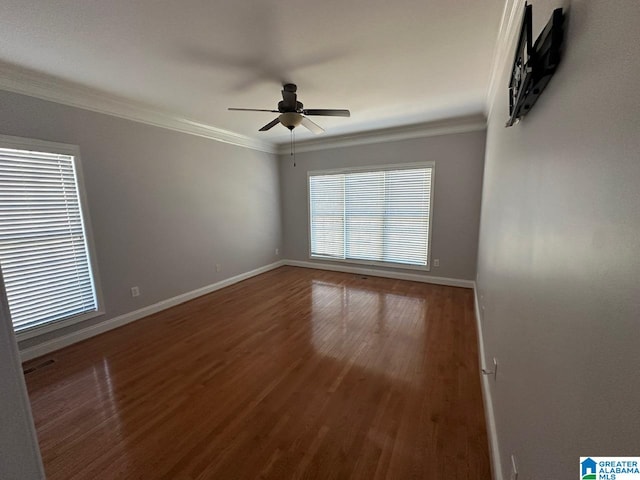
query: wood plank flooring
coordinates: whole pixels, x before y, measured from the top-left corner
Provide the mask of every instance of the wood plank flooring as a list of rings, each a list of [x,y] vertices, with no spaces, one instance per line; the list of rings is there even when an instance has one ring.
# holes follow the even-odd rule
[[[99,479],[367,479],[490,480],[489,458],[480,385],[472,290],[291,267],[282,267],[25,364],[26,369],[53,358],[55,362],[28,373],[26,377],[48,480]]]

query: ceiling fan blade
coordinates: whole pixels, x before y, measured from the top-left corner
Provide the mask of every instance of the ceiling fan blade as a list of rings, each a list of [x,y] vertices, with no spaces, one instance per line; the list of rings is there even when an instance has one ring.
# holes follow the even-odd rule
[[[331,116],[346,117],[350,117],[350,111],[345,109],[305,109],[301,112],[305,115]]]
[[[325,130],[321,127],[306,117],[302,117],[301,124],[303,126],[315,134],[321,134],[325,132]]]
[[[260,127],[259,131],[266,131],[270,129],[281,122],[278,116],[277,118],[272,121],[261,128]]]
[[[279,113],[279,110],[261,109],[239,108],[228,108],[228,110],[233,111],[247,111],[266,112]]]

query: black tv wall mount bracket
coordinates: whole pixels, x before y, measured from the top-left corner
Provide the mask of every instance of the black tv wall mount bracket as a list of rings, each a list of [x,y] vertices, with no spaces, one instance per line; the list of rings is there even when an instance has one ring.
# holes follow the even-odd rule
[[[509,86],[509,119],[506,124],[507,127],[514,125],[529,112],[555,72],[560,61],[562,44],[564,35],[564,16],[562,8],[555,9],[549,21],[534,43],[532,45],[532,5],[525,4],[522,26],[513,64]]]

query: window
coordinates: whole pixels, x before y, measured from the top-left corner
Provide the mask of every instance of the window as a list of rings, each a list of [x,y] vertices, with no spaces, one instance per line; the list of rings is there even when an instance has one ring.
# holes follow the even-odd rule
[[[310,172],[308,176],[310,237],[310,256],[314,258],[329,259],[371,264],[394,264],[410,268],[429,269],[429,236],[431,212],[432,182],[434,164],[424,164],[360,170],[321,172]]]
[[[98,296],[94,278],[81,192],[77,147],[9,137],[0,137],[0,260],[14,329],[21,339],[30,336],[27,332],[50,330],[53,324],[73,323],[98,314]]]

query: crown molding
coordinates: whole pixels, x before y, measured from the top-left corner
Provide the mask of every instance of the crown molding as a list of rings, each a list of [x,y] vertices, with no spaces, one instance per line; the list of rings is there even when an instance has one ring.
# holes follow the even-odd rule
[[[338,148],[420,138],[440,135],[470,132],[484,130],[487,124],[483,114],[474,115],[444,120],[383,129],[365,131],[351,134],[320,138],[298,142],[295,148],[298,153]],[[284,154],[289,153],[289,143],[277,144],[277,153]]]
[[[276,144],[252,138],[199,122],[187,119],[152,107],[143,103],[130,100],[45,74],[13,65],[0,62],[0,89],[57,103],[113,116],[162,128],[202,137],[221,142],[268,153],[288,153],[289,143]],[[482,130],[486,128],[486,119],[482,114],[457,118],[368,131],[309,140],[296,143],[296,151],[303,152],[420,138],[432,136]],[[506,0],[515,3],[521,0]]]
[[[508,55],[513,47],[520,23],[525,4],[525,0],[505,0],[505,4],[492,60],[489,86],[485,100],[485,108],[487,119],[489,119],[491,115],[494,103],[494,99],[500,82],[500,76],[503,74],[506,63],[509,59]]]
[[[178,116],[156,109],[145,104],[102,92],[98,90],[10,64],[0,63],[0,89],[37,98],[146,124],[206,138],[225,143],[270,153],[276,153],[276,148],[274,144],[255,139]]]

